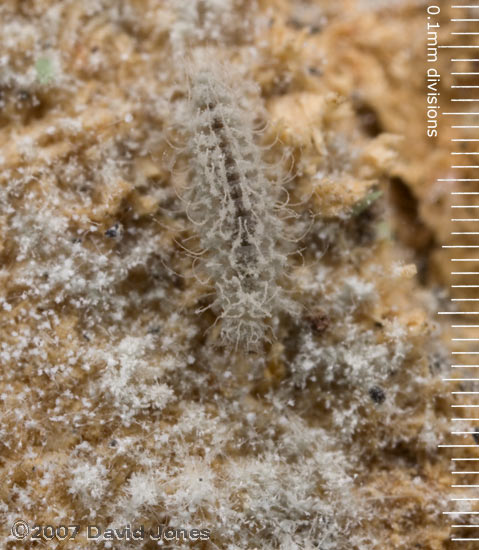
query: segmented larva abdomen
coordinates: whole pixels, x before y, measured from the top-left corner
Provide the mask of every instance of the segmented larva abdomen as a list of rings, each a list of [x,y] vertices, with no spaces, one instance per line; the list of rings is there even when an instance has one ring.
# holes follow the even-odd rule
[[[228,84],[227,72],[201,68],[190,76],[190,93],[187,149],[190,166],[190,186],[187,195],[189,215],[199,231],[202,246],[207,252],[205,267],[215,284],[216,296],[213,306],[221,318],[221,335],[225,343],[253,347],[265,338],[270,327],[269,321],[285,302],[279,280],[287,255],[280,251],[282,224],[276,210],[278,188],[268,179],[266,166],[262,158],[261,150],[255,142],[254,123],[252,115],[239,91]]]

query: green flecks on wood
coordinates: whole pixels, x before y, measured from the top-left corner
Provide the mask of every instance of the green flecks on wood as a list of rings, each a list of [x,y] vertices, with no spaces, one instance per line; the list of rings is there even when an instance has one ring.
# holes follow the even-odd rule
[[[44,57],[40,57],[36,62],[35,67],[37,75],[37,80],[42,84],[48,84],[53,79],[54,75],[53,65],[51,59]]]
[[[376,226],[376,235],[379,240],[389,240],[393,238],[393,233],[391,225],[386,221],[380,221]]]
[[[363,212],[373,204],[376,200],[382,196],[383,192],[380,190],[374,190],[369,192],[366,196],[355,204],[352,210],[353,215],[356,216]]]

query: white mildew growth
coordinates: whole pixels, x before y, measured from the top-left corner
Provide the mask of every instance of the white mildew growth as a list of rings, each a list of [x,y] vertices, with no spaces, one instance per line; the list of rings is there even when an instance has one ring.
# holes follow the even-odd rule
[[[200,234],[202,247],[207,251],[205,267],[215,284],[216,297],[212,306],[222,320],[221,335],[224,343],[253,347],[266,338],[269,326],[266,322],[287,304],[278,280],[285,266],[286,255],[281,249],[283,226],[277,206],[277,195],[280,189],[268,176],[269,167],[262,158],[262,150],[255,142],[254,115],[241,90],[233,87],[225,70],[217,68],[210,69],[201,63],[190,71],[190,100],[185,115],[185,126],[188,131],[187,151],[189,159],[189,186],[186,196],[188,203],[188,214]]]
[[[171,30],[171,39],[176,49],[185,50],[185,43],[194,39],[201,41],[207,38],[210,40],[218,40],[234,27],[235,16],[234,11],[234,0],[174,0],[170,3],[175,13],[176,20]]]
[[[201,44],[236,44],[244,40],[249,41],[253,39],[255,31],[263,22],[259,16],[255,0],[170,0],[167,2],[172,10],[173,20],[170,31],[170,38],[174,55],[182,56],[189,50]]]

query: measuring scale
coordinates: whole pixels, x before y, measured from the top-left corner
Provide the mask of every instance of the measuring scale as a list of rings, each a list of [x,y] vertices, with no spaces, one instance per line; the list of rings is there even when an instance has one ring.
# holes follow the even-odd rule
[[[450,432],[446,443],[438,446],[450,449],[453,480],[448,510],[442,511],[451,521],[451,542],[479,541],[479,520],[474,516],[479,515],[479,452],[479,410],[479,376],[479,303],[479,278],[479,238],[479,2],[473,3],[447,5],[429,5],[427,9],[427,57],[428,137],[436,137],[443,127],[451,136],[450,159],[450,177],[438,178],[437,182],[450,185],[452,230],[449,241],[442,247],[451,251],[451,311],[440,311],[438,315],[446,315],[451,317],[452,346],[450,372],[443,380],[452,396]],[[439,58],[449,67],[450,95],[449,100],[441,101],[438,83],[441,77],[436,66]],[[440,14],[445,7],[451,15],[448,25],[452,32],[440,33]],[[444,43],[439,45],[439,34]]]

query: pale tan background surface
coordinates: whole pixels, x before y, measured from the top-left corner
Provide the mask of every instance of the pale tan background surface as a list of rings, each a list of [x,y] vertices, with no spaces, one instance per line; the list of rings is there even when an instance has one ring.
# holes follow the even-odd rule
[[[441,248],[449,232],[449,190],[433,182],[448,172],[449,135],[445,129],[436,142],[426,138],[424,79],[425,9],[420,3],[240,1],[5,1],[0,7],[0,176],[1,180],[0,511],[6,537],[11,523],[19,517],[38,524],[67,524],[112,526],[165,524],[212,529],[211,541],[184,547],[231,549],[448,549],[449,526],[441,513],[448,508],[450,478],[448,453],[436,447],[448,438],[450,407],[442,377],[449,373],[448,333],[437,325],[436,311],[448,306],[449,260]],[[290,289],[302,313],[274,318],[277,338],[253,354],[217,347],[216,312],[195,313],[215,288],[198,282],[191,256],[184,251],[195,247],[195,232],[180,198],[185,173],[170,169],[177,137],[173,112],[189,95],[182,67],[189,54],[207,43],[241,80],[256,83],[260,90],[249,99],[266,125],[258,137],[270,162],[285,163],[285,183],[299,223],[311,228],[295,246],[303,252],[289,258]],[[98,548],[81,537],[58,547]],[[4,541],[2,548],[34,548],[33,543]],[[154,548],[153,544],[128,542],[114,548]],[[443,92],[446,103],[449,70],[444,66]]]

